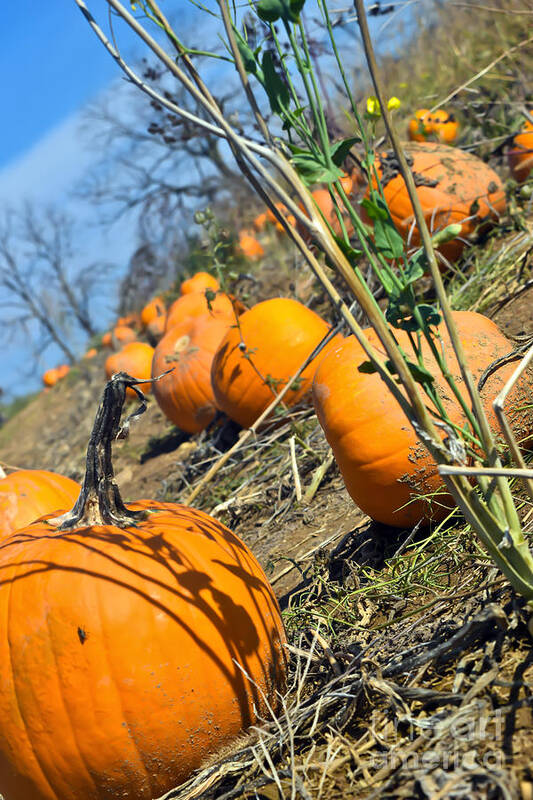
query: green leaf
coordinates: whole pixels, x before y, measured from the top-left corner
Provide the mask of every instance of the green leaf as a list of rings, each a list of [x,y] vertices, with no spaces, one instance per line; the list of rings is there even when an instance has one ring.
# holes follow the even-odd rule
[[[374,220],[374,236],[376,247],[386,259],[397,259],[402,257],[404,253],[404,243],[402,238],[396,229],[392,220],[388,207],[382,197],[376,196],[372,199],[368,198],[364,198],[361,204],[363,205],[370,219]]]
[[[316,153],[309,150],[304,150],[292,146],[293,154],[291,161],[306,185],[311,185],[317,183],[326,182],[330,183],[342,177],[342,171],[336,167],[331,167],[326,164],[321,153]]]
[[[358,372],[365,374],[373,374],[377,372],[377,368],[372,362],[368,360],[361,363],[358,367]]]
[[[276,70],[271,51],[264,51],[262,62],[262,68],[264,76],[264,87],[268,97],[271,109],[275,114],[283,114],[283,109],[288,107],[290,102],[290,94],[288,88]]]
[[[355,266],[363,254],[363,250],[357,250],[352,247],[345,241],[343,237],[335,235],[335,239],[339,247],[343,253],[347,258],[352,266]]]
[[[404,271],[405,280],[407,284],[412,284],[426,273],[428,268],[427,259],[423,250],[417,250],[409,260],[407,266]]]
[[[357,136],[353,136],[334,143],[330,149],[330,155],[334,164],[339,167],[347,156],[352,146],[361,140],[361,138]]]
[[[248,74],[255,74],[257,70],[257,62],[255,54],[249,46],[244,38],[235,26],[232,26],[236,41],[237,46],[245,69]]]

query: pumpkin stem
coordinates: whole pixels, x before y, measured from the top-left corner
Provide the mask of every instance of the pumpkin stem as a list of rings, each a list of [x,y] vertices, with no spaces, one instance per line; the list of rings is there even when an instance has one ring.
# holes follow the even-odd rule
[[[132,377],[123,371],[112,376],[111,380],[106,384],[97,413],[87,449],[86,470],[81,492],[72,510],[58,517],[49,519],[48,523],[63,531],[74,528],[98,525],[114,525],[122,528],[127,527],[146,517],[147,511],[133,511],[125,506],[114,478],[112,459],[112,443],[115,439],[127,437],[131,420],[145,412],[147,406],[145,395],[136,385],[143,383],[150,383],[166,375],[166,372],[154,379],[140,380]],[[128,386],[135,392],[140,401],[139,407],[129,415],[121,428],[120,420]]]

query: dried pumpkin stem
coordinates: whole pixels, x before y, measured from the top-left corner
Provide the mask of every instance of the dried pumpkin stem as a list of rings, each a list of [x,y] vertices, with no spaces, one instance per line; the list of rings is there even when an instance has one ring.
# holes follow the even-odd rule
[[[59,531],[66,531],[75,527],[111,524],[120,527],[128,527],[147,516],[145,511],[134,511],[127,508],[122,500],[119,489],[115,481],[112,460],[112,442],[118,438],[126,438],[131,420],[146,411],[146,397],[136,386],[141,383],[151,383],[151,380],[138,380],[123,372],[119,372],[112,377],[105,387],[88,444],[86,462],[86,470],[81,492],[72,510],[57,518],[49,519],[48,523],[54,525]],[[121,428],[120,421],[128,387],[136,393],[140,403],[139,407],[129,415]]]

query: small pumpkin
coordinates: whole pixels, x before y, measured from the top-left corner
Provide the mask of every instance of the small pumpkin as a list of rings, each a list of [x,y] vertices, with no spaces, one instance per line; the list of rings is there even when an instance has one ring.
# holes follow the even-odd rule
[[[146,343],[136,341],[127,344],[120,350],[107,358],[104,366],[106,375],[109,379],[115,374],[121,372],[126,372],[138,379],[143,380],[151,379],[151,371],[154,348]],[[133,390],[129,389],[128,396],[135,397]],[[150,391],[150,384],[147,384],[145,391]]]
[[[330,192],[328,188],[321,187],[313,191],[311,195],[315,203],[322,214],[332,227],[334,231],[337,235],[341,235],[342,231],[341,225]],[[353,227],[345,210],[342,199],[338,196],[337,201],[342,218],[349,236],[353,232]],[[345,175],[339,180],[346,195],[350,197],[354,184],[351,176]],[[302,231],[304,238],[307,236],[306,232]]]
[[[224,525],[201,511],[172,503],[146,499],[125,507],[112,474],[111,447],[118,433],[125,386],[135,385],[127,376],[118,376],[107,386],[87,454],[88,468],[80,499],[71,513],[62,518],[39,522],[8,537],[0,546],[0,686],[0,793],[10,800],[109,800],[114,797],[147,800],[163,795],[188,778],[202,763],[251,725],[279,707],[278,692],[283,689],[286,669],[285,635],[277,601],[264,573],[247,546]]]
[[[58,374],[57,367],[55,367],[47,370],[43,373],[42,377],[42,381],[45,387],[50,388],[54,386],[57,382],[59,378]]]
[[[141,323],[140,316],[138,313],[133,312],[129,314],[118,318],[116,324],[118,326],[123,326],[135,328],[139,327]]]
[[[430,113],[429,109],[424,108],[416,110],[413,116],[408,123],[408,137],[410,141],[422,142],[427,141],[431,134],[432,130],[430,119]]]
[[[96,348],[92,347],[87,350],[83,357],[85,359],[91,359],[97,356],[98,352]]]
[[[253,223],[253,228],[258,232],[262,232],[265,228],[268,222],[268,216],[267,212],[262,212],[254,218]]]
[[[264,257],[264,249],[253,233],[248,230],[242,230],[239,234],[239,248],[243,255],[250,260],[254,261]]]
[[[228,318],[204,315],[196,317],[188,317],[178,323],[168,331],[155,349],[152,367],[152,376],[155,377],[172,368],[172,372],[162,380],[152,385],[156,400],[166,417],[182,430],[189,433],[195,433],[205,429],[215,416],[216,406],[210,379],[211,364],[215,353],[231,322]]]
[[[165,314],[166,309],[163,301],[161,297],[155,297],[147,304],[142,308],[140,315],[141,324],[145,328],[157,317]]]
[[[235,315],[234,304],[229,296],[221,292],[217,292],[215,296],[209,295],[209,296],[202,292],[194,292],[180,297],[170,306],[166,320],[166,330],[169,330],[188,317],[193,317],[207,315],[214,317],[228,319],[234,319]]]
[[[460,257],[468,238],[473,236],[476,230],[498,220],[506,210],[505,192],[497,174],[475,155],[438,143],[430,142],[420,143],[412,142],[404,146],[408,162],[413,172],[418,196],[430,231],[434,234],[453,223],[461,223],[461,236],[439,246],[438,250],[452,263]],[[382,182],[384,194],[395,226],[410,248],[418,248],[420,244],[419,232],[414,222],[414,213],[394,153],[384,153],[376,157],[376,166]],[[366,222],[371,222],[363,206],[363,216]],[[366,197],[370,197],[370,189],[366,189]]]
[[[26,526],[35,520],[50,513],[70,508],[75,502],[78,497],[81,488],[79,484],[65,476],[44,470],[20,469],[0,478],[0,541],[14,531]]]
[[[350,336],[326,355],[317,369],[313,385],[313,400],[319,421],[331,446],[349,494],[363,511],[375,520],[392,526],[411,527],[421,519],[441,520],[455,504],[443,489],[444,485],[433,458],[418,439],[402,410],[377,373],[368,374],[358,369],[368,358],[354,337]],[[512,350],[512,345],[491,320],[476,312],[453,312],[454,319],[475,383],[488,365]],[[531,396],[531,377],[522,381],[509,397],[506,408],[511,410],[511,420],[519,441],[528,441],[533,433],[533,410],[527,398]],[[451,420],[461,427],[466,422],[426,343],[423,345],[424,365],[435,378],[435,386]],[[515,369],[516,363],[510,363],[499,369],[489,377],[482,391],[482,398],[490,423],[497,429],[491,403]],[[469,402],[445,325],[439,327],[444,355],[463,397]],[[395,330],[395,337],[405,352],[415,359],[408,334],[401,330]],[[371,344],[382,353],[382,347],[374,331],[368,328],[365,333]],[[432,500],[430,495],[440,491]]]
[[[102,338],[101,343],[102,347],[111,348],[113,347],[112,336],[112,334],[110,330],[102,335]]]
[[[208,289],[214,292],[218,291],[220,287],[219,281],[212,275],[204,271],[196,273],[190,278],[182,282],[181,287],[181,294],[184,295],[199,292],[204,292]]]
[[[508,161],[512,176],[519,183],[525,182],[533,170],[533,123],[527,120],[521,132],[516,135],[513,140],[513,146],[508,152]]]
[[[279,202],[274,205],[283,217],[284,216],[287,220],[288,224],[295,228],[296,225],[296,220],[293,214],[289,214],[287,207],[283,203]],[[285,228],[278,220],[270,208],[266,210],[267,222],[275,226],[276,231],[281,234],[285,234]]]
[[[57,375],[59,380],[63,378],[68,374],[70,370],[70,366],[67,364],[62,364],[57,367]]]
[[[274,394],[282,388],[328,332],[329,326],[320,316],[297,301],[289,298],[275,298],[258,303],[239,317],[239,325],[230,328],[222,340],[213,360],[211,377],[216,405],[232,419],[244,427],[250,427],[274,398]],[[290,406],[301,400],[309,389],[316,363],[312,362],[285,397],[286,404]]]
[[[115,350],[126,344],[136,341],[137,337],[136,333],[132,328],[125,326],[117,326],[112,329],[111,334],[112,345]]]
[[[438,140],[445,144],[453,144],[457,138],[459,130],[459,124],[453,113],[443,109],[437,109],[431,116],[431,123],[432,129]]]
[[[166,328],[166,313],[153,319],[148,325],[146,329],[147,337],[152,344],[156,344],[163,336]]]

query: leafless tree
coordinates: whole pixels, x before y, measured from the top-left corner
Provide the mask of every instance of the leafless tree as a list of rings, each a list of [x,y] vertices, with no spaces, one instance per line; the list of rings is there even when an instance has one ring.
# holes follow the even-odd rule
[[[74,222],[65,215],[51,209],[38,212],[29,204],[19,211],[7,210],[0,220],[0,288],[1,292],[0,311],[3,338],[8,341],[21,334],[35,339],[35,355],[40,355],[54,342],[71,364],[75,359],[74,342],[80,335],[91,336],[97,331],[90,312],[90,302],[94,300],[110,266],[102,263],[81,265],[73,243],[75,232]]]

